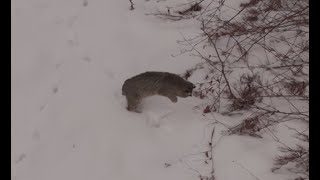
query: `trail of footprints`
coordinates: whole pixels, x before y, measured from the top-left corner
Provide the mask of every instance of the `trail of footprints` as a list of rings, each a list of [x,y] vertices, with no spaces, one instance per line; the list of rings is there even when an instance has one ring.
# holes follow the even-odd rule
[[[68,44],[72,47],[77,47],[80,45],[79,44],[76,32],[73,29],[73,25],[76,21],[79,15],[75,15],[73,16],[67,20],[67,26],[68,30],[67,43]],[[51,87],[51,92],[48,97],[42,105],[41,104],[39,109],[41,113],[47,106],[51,98],[55,95],[59,93],[60,89],[59,85],[60,80],[57,81],[59,82],[53,84]],[[27,154],[24,152],[20,154],[13,160],[13,163],[17,165],[22,163],[27,157]],[[36,142],[39,142],[41,137],[40,133],[37,129],[35,130],[34,130],[31,136],[32,140]],[[64,20],[60,17],[57,17],[53,23],[57,25],[63,24]],[[65,62],[61,62],[56,64],[55,65],[56,72],[58,72],[63,64]],[[88,56],[83,56],[82,60],[89,63],[93,60]],[[83,7],[89,6],[88,5],[88,0],[83,0]],[[18,178],[15,176],[13,176],[13,180],[14,179]],[[75,144],[73,144],[72,148],[75,148]]]

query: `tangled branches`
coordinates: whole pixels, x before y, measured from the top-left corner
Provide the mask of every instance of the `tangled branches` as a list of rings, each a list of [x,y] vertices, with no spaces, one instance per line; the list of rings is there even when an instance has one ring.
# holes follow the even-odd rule
[[[227,111],[253,111],[253,117],[244,119],[243,123],[229,130],[226,134],[248,134],[256,137],[260,137],[257,133],[262,129],[288,121],[297,121],[304,122],[308,127],[309,117],[309,0],[250,0],[236,5],[224,0],[203,0],[190,3],[185,11],[162,13],[156,15],[164,18],[174,20],[187,19],[191,17],[199,20],[201,33],[197,36],[189,39],[185,38],[178,43],[190,48],[184,52],[190,52],[204,61],[185,73],[186,78],[190,77],[194,71],[204,71],[206,75],[198,85],[194,95],[202,99],[210,99],[209,103],[203,108],[203,113]],[[302,150],[300,145],[295,148],[282,147],[281,151],[285,154],[276,158],[275,164],[279,169],[290,160],[308,171],[307,166],[300,166],[301,158],[305,159],[307,152]],[[201,7],[195,13],[194,5]],[[306,178],[309,174],[304,172]]]

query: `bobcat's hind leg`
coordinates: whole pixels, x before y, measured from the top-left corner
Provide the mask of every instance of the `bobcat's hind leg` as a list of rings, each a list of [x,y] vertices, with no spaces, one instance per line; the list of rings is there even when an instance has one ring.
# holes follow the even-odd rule
[[[141,110],[138,109],[138,107],[140,103],[140,98],[135,97],[131,96],[126,95],[128,96],[126,96],[127,100],[127,105],[128,103],[127,108],[127,110],[130,111],[134,112],[141,113]]]

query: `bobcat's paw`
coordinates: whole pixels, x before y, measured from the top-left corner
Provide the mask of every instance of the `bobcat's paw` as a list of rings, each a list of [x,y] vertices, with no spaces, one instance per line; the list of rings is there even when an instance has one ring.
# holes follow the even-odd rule
[[[170,100],[174,103],[176,103],[178,99],[177,98],[175,95],[174,97],[170,97]]]
[[[127,110],[132,112],[141,113],[143,112],[139,109],[135,108],[130,107],[132,108],[128,107],[127,106]]]

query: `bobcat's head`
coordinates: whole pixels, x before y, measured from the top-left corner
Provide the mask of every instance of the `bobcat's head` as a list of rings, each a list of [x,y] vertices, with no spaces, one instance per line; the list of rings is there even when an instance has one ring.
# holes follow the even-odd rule
[[[182,97],[187,97],[192,96],[192,92],[195,87],[196,86],[192,83],[188,81],[185,81],[182,86],[179,87],[177,94],[177,96]]]

